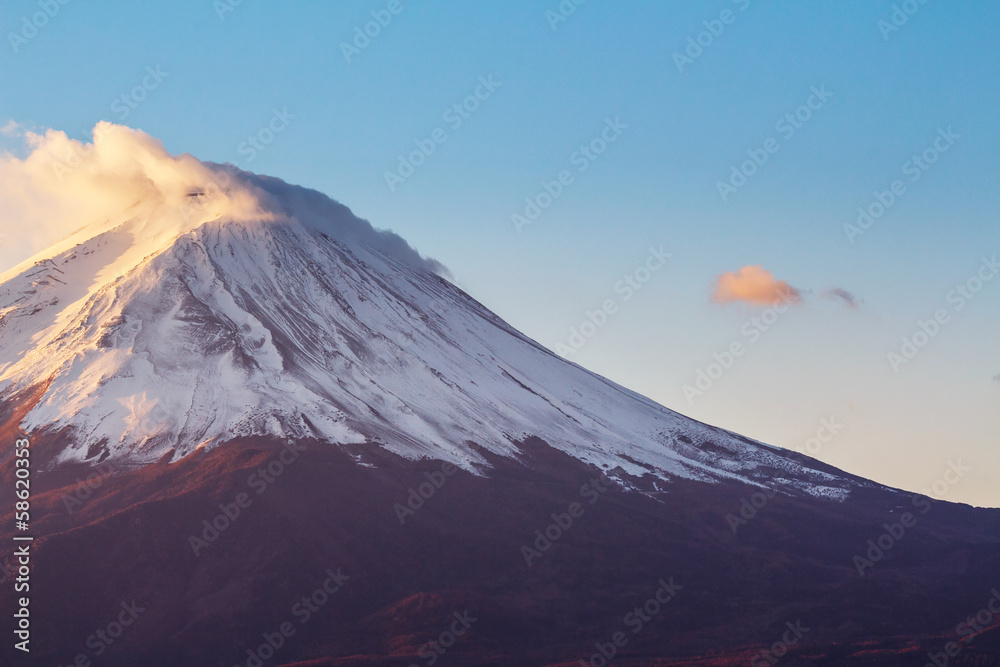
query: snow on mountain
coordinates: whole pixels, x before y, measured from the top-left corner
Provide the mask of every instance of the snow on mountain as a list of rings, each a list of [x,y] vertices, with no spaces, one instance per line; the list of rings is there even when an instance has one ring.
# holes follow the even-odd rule
[[[170,188],[153,188],[120,214],[104,217],[0,276],[0,400],[15,400],[24,389],[47,384],[44,393],[20,424],[29,433],[67,429],[73,436],[54,462],[111,460],[146,465],[173,451],[173,459],[236,437],[255,434],[382,447],[409,458],[434,457],[482,473],[489,467],[472,442],[498,455],[518,456],[517,442],[533,435],[581,460],[611,471],[712,481],[730,478],[842,498],[857,482],[803,465],[786,453],[689,419],[558,357],[518,332],[441,276],[444,267],[419,255],[397,235],[379,231],[324,195],[276,180],[199,162]]]

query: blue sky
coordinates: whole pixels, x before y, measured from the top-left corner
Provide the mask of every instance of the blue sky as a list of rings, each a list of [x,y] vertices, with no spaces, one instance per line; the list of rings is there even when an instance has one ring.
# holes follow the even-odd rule
[[[1000,506],[1000,346],[1000,275],[958,308],[951,290],[975,278],[985,257],[1000,253],[996,178],[1000,171],[1000,33],[1000,7],[994,2],[763,3],[752,0],[676,3],[587,1],[556,22],[557,0],[506,3],[326,2],[199,1],[52,4],[40,30],[24,27],[47,3],[11,0],[0,7],[0,126],[10,118],[28,129],[56,128],[82,140],[99,119],[123,123],[161,138],[168,150],[276,176],[323,191],[447,265],[459,285],[517,327],[551,348],[561,345],[609,298],[615,311],[570,359],[693,417],[778,445],[801,449],[811,437],[815,456],[856,473],[911,490],[930,488],[957,459],[969,468],[944,498]],[[764,331],[752,323],[768,307],[747,302],[716,303],[710,298],[718,275],[758,264],[802,295]],[[843,229],[898,179],[906,191],[852,244]],[[942,308],[949,317],[911,360],[894,370],[888,357]],[[573,178],[532,223],[517,230],[510,219],[566,170]],[[660,247],[672,257],[628,299],[614,287]],[[703,394],[689,399],[684,390],[736,341],[746,348]],[[387,186],[386,175],[440,127],[434,150],[402,183]],[[724,201],[717,184],[763,149],[768,158]],[[911,157],[933,147],[941,132],[952,139],[915,181]],[[347,59],[343,46],[378,17],[392,19]],[[618,133],[592,161],[576,151],[600,137],[610,120]],[[815,90],[826,91],[795,129],[777,123],[809,102]],[[821,295],[834,287],[851,293],[858,307]],[[277,110],[289,120],[272,138],[264,131]],[[476,109],[460,117],[446,111],[464,103]],[[248,137],[274,140],[251,152]],[[839,425],[827,439],[823,419]]]

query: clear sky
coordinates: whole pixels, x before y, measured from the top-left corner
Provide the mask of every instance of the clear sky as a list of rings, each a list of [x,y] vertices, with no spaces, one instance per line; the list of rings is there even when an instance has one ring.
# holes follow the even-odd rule
[[[1000,6],[995,2],[693,2],[544,0],[513,2],[293,2],[178,0],[169,3],[9,0],[0,6],[0,127],[12,119],[0,148],[21,151],[17,130],[54,128],[84,140],[99,119],[142,128],[175,153],[185,152],[321,190],[450,267],[456,283],[521,330],[572,360],[686,414],[774,444],[808,451],[837,466],[888,484],[974,504],[1000,506],[1000,269],[982,261],[1000,255],[1000,123]],[[20,230],[6,230],[0,270],[25,257]],[[792,305],[768,305],[781,293]],[[859,206],[873,213],[858,226]]]

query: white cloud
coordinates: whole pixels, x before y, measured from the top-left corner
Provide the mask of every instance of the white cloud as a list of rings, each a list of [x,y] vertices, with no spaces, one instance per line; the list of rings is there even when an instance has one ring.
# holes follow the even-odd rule
[[[349,209],[317,191],[290,185],[279,179],[244,172],[232,167],[199,161],[189,154],[170,156],[160,141],[141,131],[102,121],[95,126],[91,143],[70,139],[63,131],[23,132],[27,155],[22,158],[0,153],[0,237],[7,235],[0,249],[0,272],[63,239],[84,226],[110,218],[127,219],[127,210],[139,201],[159,201],[176,211],[180,233],[185,222],[183,214],[190,209],[192,193],[202,193],[198,200],[210,205],[216,216],[267,221],[292,216],[329,234],[332,238],[357,242],[371,247],[407,264],[446,274],[447,270],[435,260],[423,258],[402,238],[390,232],[374,229],[368,222],[353,215]]]

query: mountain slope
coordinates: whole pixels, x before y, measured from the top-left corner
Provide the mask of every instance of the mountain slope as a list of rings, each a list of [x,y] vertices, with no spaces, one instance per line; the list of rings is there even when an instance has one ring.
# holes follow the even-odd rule
[[[592,659],[621,630],[626,638],[612,665],[757,665],[793,624],[809,630],[792,646],[779,646],[783,664],[865,667],[926,664],[926,655],[957,639],[956,626],[989,602],[1000,571],[1000,511],[927,501],[927,513],[915,510],[910,499],[880,488],[861,489],[842,502],[778,493],[734,534],[727,520],[756,489],[734,479],[723,483],[677,479],[666,492],[634,492],[614,483],[600,484],[595,469],[535,439],[519,444],[519,459],[482,453],[492,465],[490,476],[447,470],[441,460],[410,461],[379,448],[303,441],[294,460],[279,440],[252,436],[183,458],[86,480],[91,469],[70,464],[35,478],[32,568],[33,662],[19,661],[9,643],[0,652],[2,664],[70,665],[81,653],[95,665],[134,667],[218,667],[279,665],[408,667],[412,665],[575,666]],[[919,521],[861,577],[853,560],[909,510]],[[1000,632],[995,628],[978,636],[950,665],[1000,665]],[[145,610],[110,646],[91,638],[115,620],[125,602]],[[477,620],[443,655],[431,648],[450,627],[458,612]],[[314,611],[305,616],[301,601],[323,587],[329,570],[349,577],[333,595],[315,597]],[[267,661],[250,659],[266,642],[287,621],[294,631]],[[12,465],[0,468],[3,507],[11,507]],[[652,603],[663,580],[679,588],[667,604]],[[0,612],[14,613],[12,586],[0,585]],[[0,539],[9,541],[14,519],[7,513],[0,524]],[[416,490],[433,478],[441,484],[433,492]],[[567,525],[571,503],[583,507]]]
[[[73,238],[0,277],[0,392],[9,399],[45,379],[47,390],[19,425],[29,434],[68,429],[74,443],[59,452],[53,463],[114,460],[126,465],[149,464],[168,454],[175,460],[203,447],[250,435],[319,439],[336,445],[368,442],[409,458],[432,457],[480,472],[490,466],[469,442],[501,455],[515,455],[513,443],[535,436],[591,465],[636,476],[649,473],[664,481],[676,478],[754,480],[824,496],[844,497],[857,482],[810,466],[777,450],[695,422],[559,358],[516,331],[430,269],[434,264],[392,246],[376,250],[355,231],[368,224],[320,194],[241,172],[235,177],[243,199],[256,202],[233,218],[232,194],[201,188],[140,202],[121,215],[80,230]],[[698,446],[710,438],[717,443],[712,451]]]

